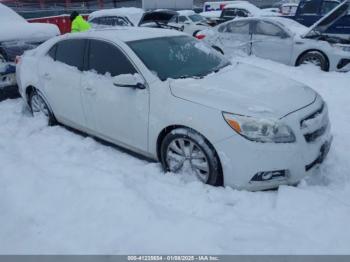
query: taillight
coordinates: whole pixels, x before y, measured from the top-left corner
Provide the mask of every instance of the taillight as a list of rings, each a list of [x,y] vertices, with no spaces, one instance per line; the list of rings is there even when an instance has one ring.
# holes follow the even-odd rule
[[[19,64],[21,60],[21,56],[16,56],[15,60],[15,64]]]
[[[203,34],[199,34],[195,36],[197,39],[201,40],[205,38],[207,36]]]

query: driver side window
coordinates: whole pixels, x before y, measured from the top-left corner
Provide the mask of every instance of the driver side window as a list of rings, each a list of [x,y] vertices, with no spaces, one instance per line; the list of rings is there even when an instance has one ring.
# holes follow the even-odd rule
[[[243,34],[248,35],[250,32],[250,21],[238,21],[234,22],[231,22],[220,27],[219,28],[219,32],[228,33]]]
[[[97,40],[90,40],[90,45],[88,59],[88,70],[92,70],[101,75],[109,74],[113,77],[118,75],[127,74],[133,74],[138,73],[134,67],[129,60],[124,54],[124,53],[115,46],[109,43],[103,41]]]
[[[259,35],[272,36],[276,37],[280,37],[287,34],[281,29],[281,28],[271,23],[263,21],[259,21],[256,25],[255,32],[255,34]]]

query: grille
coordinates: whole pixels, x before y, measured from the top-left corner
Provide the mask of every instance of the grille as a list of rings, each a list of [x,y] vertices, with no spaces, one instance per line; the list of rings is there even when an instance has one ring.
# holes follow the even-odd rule
[[[310,143],[316,140],[323,135],[326,131],[328,127],[329,123],[328,114],[326,109],[326,105],[323,103],[321,107],[313,113],[305,118],[301,120],[300,125],[306,142]]]

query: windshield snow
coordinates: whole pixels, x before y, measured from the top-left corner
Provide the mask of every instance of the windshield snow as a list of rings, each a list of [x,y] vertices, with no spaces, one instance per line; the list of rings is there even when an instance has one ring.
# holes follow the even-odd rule
[[[227,60],[216,51],[203,43],[189,36],[180,36],[176,37],[168,37],[134,41],[127,43],[130,47],[138,56],[148,68],[148,69],[157,74],[159,78],[163,81],[169,78],[175,79],[197,77],[202,77],[218,70],[230,64],[231,63]]]

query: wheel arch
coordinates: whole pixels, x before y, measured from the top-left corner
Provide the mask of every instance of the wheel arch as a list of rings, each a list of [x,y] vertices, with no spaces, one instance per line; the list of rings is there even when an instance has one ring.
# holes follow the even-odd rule
[[[166,127],[162,129],[157,138],[156,146],[157,156],[157,157],[160,162],[161,158],[161,145],[163,141],[167,134],[169,134],[171,132],[176,129],[183,128],[192,130],[202,136],[205,141],[206,141],[208,145],[213,151],[218,160],[219,167],[221,175],[222,181],[220,181],[223,186],[224,184],[224,177],[223,170],[220,157],[215,148],[209,140],[200,132],[190,127],[183,125],[179,125],[175,124]]]
[[[315,48],[311,49],[308,49],[304,51],[300,54],[299,55],[295,61],[295,66],[298,66],[299,64],[299,62],[302,56],[309,52],[318,52],[322,54],[325,58],[327,63],[327,70],[325,71],[329,71],[330,65],[330,61],[327,55],[326,54],[326,53],[319,49]]]
[[[215,45],[212,45],[212,48],[219,52],[223,55],[224,55],[224,51],[219,47]]]

